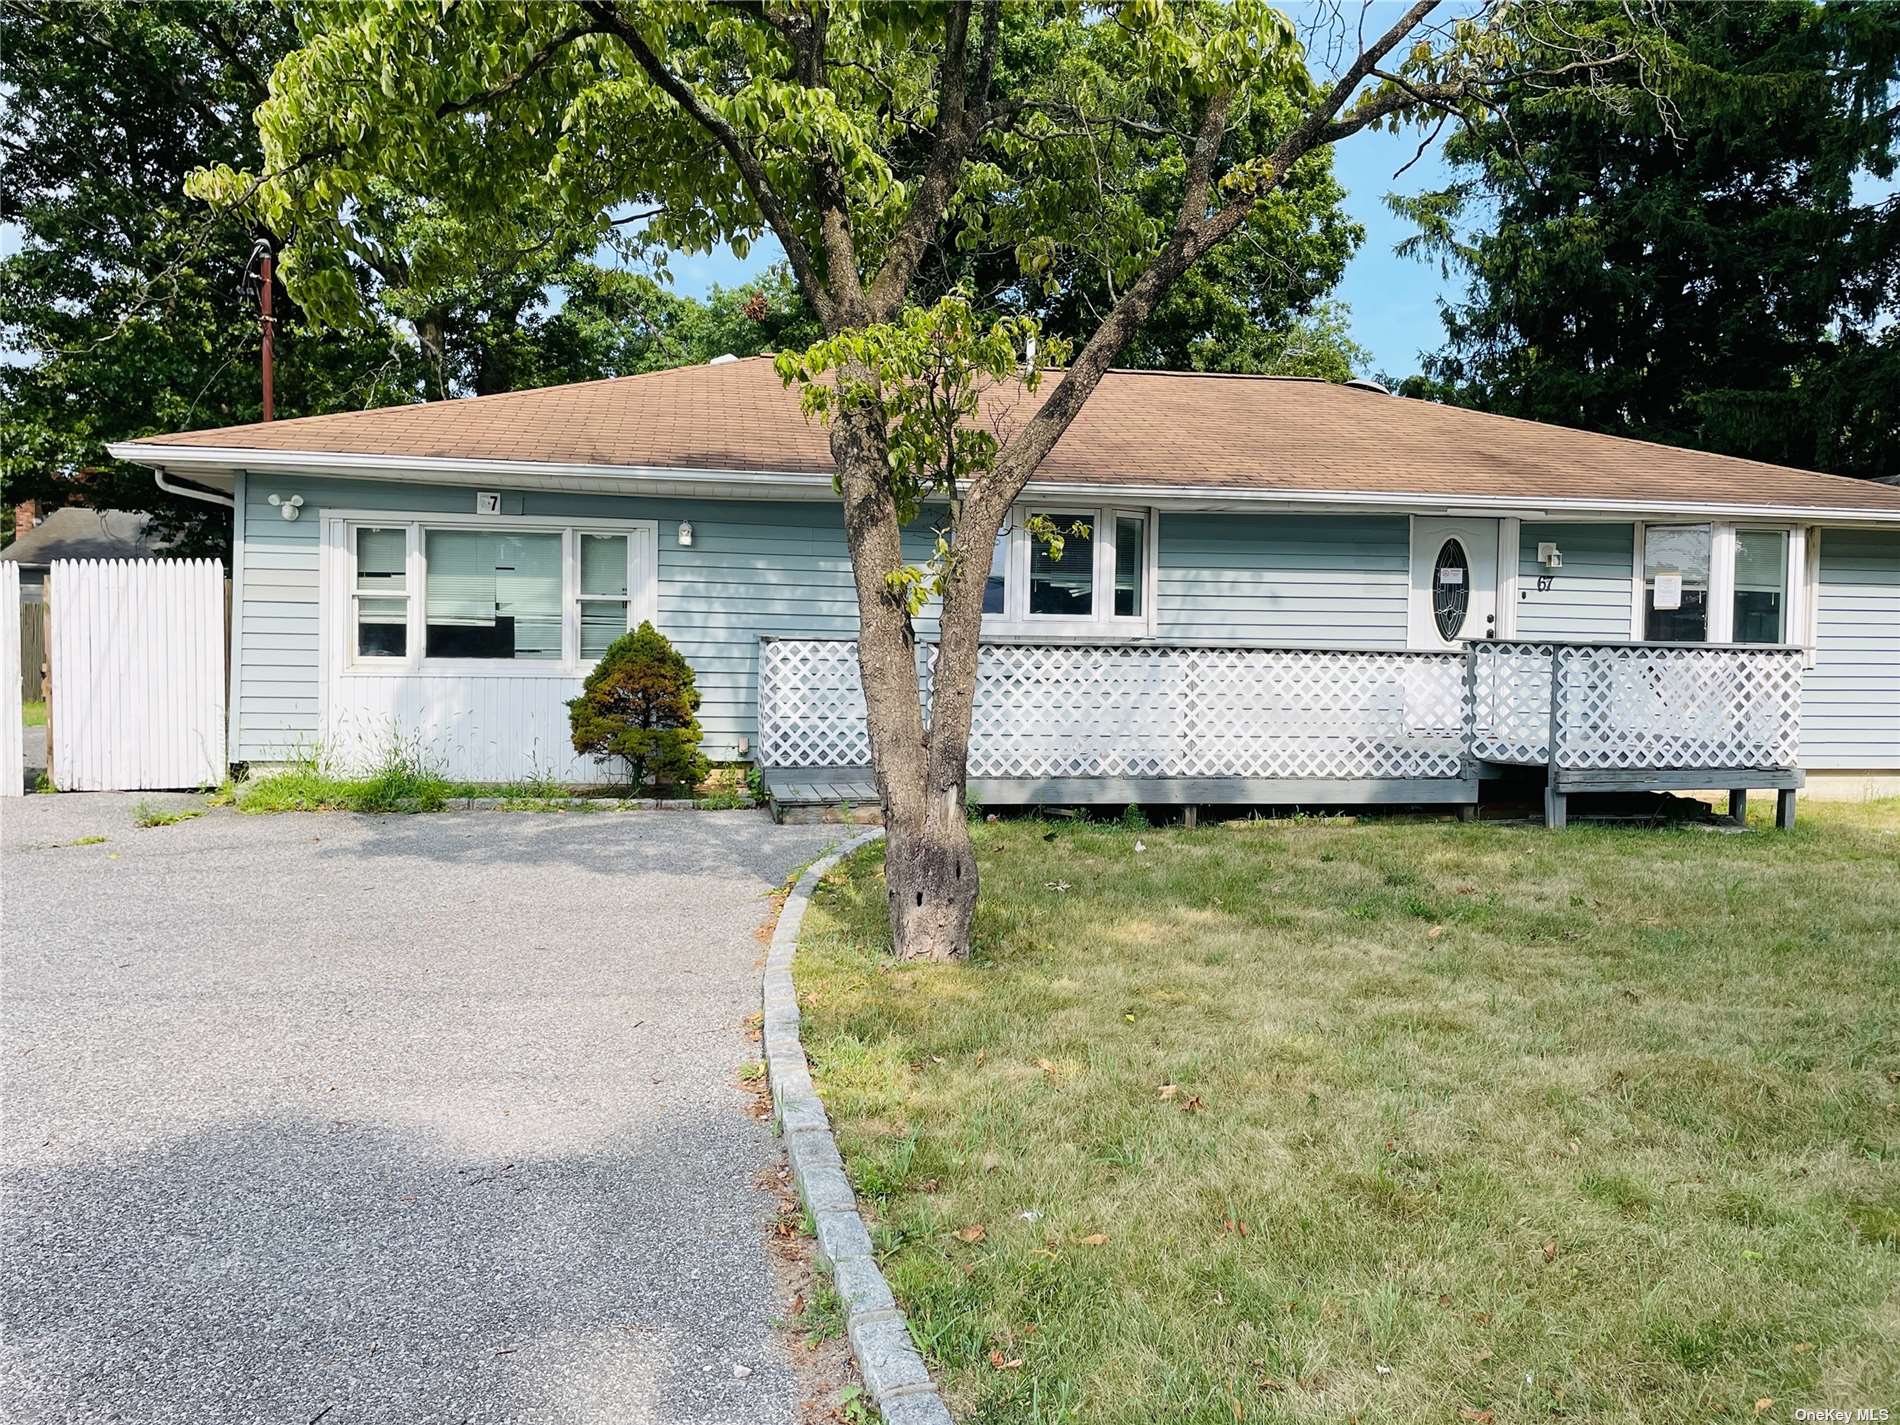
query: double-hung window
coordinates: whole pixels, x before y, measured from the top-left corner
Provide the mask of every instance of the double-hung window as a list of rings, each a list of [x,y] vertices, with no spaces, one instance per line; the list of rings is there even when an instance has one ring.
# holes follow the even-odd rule
[[[1113,637],[1141,636],[1153,632],[1154,517],[1148,509],[1027,505],[1012,512],[998,538],[985,588],[984,629],[991,633]],[[1061,537],[1059,552],[1031,531],[1045,523]]]
[[[422,516],[406,520],[346,522],[337,543],[348,562],[349,662],[367,669],[484,669],[570,674],[591,667],[638,617],[651,617],[651,565],[655,545],[651,528],[570,526],[546,519],[516,525],[458,517]]]
[[[356,630],[355,654],[362,659],[406,658],[408,650],[407,631],[409,621],[408,550],[409,532],[406,526],[389,527],[357,527],[354,531],[354,577],[352,583],[353,620]]]
[[[583,663],[593,663],[605,653],[607,647],[627,631],[630,587],[629,541],[627,535],[584,532],[579,533],[579,606],[580,652]]]
[[[1737,528],[1736,539],[1732,640],[1739,643],[1777,644],[1791,641],[1786,624],[1789,576],[1789,534],[1787,530]]]

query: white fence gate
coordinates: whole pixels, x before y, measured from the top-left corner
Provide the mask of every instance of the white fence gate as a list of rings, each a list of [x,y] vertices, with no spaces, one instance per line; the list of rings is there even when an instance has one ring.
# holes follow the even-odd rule
[[[216,560],[80,561],[56,561],[50,565],[52,780],[63,791],[187,788],[219,784],[225,774],[225,658],[223,569]]]
[[[23,795],[24,773],[19,564],[11,562],[0,563],[0,797]]]

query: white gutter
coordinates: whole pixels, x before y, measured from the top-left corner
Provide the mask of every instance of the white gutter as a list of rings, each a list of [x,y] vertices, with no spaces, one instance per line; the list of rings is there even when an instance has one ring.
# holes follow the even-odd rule
[[[1712,516],[1827,522],[1900,523],[1900,508],[1769,505],[1731,501],[1700,502],[1444,495],[1421,491],[1339,492],[1061,481],[1032,481],[1029,488],[1035,495],[1162,505],[1179,503],[1312,507],[1335,509],[1464,514],[1476,511],[1536,518],[1565,514],[1629,517],[1668,516]],[[833,488],[831,474],[806,471],[752,471],[283,451],[123,442],[106,447],[115,458],[153,466],[297,473],[315,476],[448,481],[475,479],[602,480],[723,486],[742,492],[794,489],[828,496]]]
[[[154,477],[158,488],[172,495],[200,500],[234,509],[236,501],[231,497],[209,490],[178,485],[169,481],[164,468],[154,468]]]

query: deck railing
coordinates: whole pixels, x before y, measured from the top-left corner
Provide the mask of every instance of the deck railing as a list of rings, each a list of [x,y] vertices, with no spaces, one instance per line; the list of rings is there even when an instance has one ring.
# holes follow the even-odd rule
[[[1547,766],[1567,770],[1779,769],[1797,766],[1803,650],[1790,646],[1482,641],[1468,646],[1470,748],[1482,761]]]
[[[970,776],[980,778],[1456,779],[1466,775],[1465,661],[1461,653],[1132,644],[1102,645],[995,643],[981,649],[972,723]],[[871,756],[853,641],[767,638],[762,643],[759,692],[759,758],[769,768],[866,766]],[[919,650],[919,687],[927,709],[935,649],[925,644]]]

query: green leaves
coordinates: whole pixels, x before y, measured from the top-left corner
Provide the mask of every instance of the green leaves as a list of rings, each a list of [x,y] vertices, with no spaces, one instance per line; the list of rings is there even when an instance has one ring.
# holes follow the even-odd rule
[[[797,384],[806,417],[831,421],[847,408],[872,415],[884,434],[890,492],[902,525],[917,520],[928,500],[948,501],[953,515],[960,492],[993,471],[1001,442],[985,399],[1004,387],[1034,393],[1047,367],[1067,359],[1067,343],[1055,339],[1038,343],[1040,327],[1033,319],[1017,316],[985,320],[976,312],[969,290],[960,288],[928,307],[907,306],[893,323],[851,329],[818,341],[803,352],[780,352],[774,366],[787,385]],[[952,544],[940,537],[927,571],[905,566],[886,577],[889,588],[915,615],[929,597],[939,594],[956,558]]]

